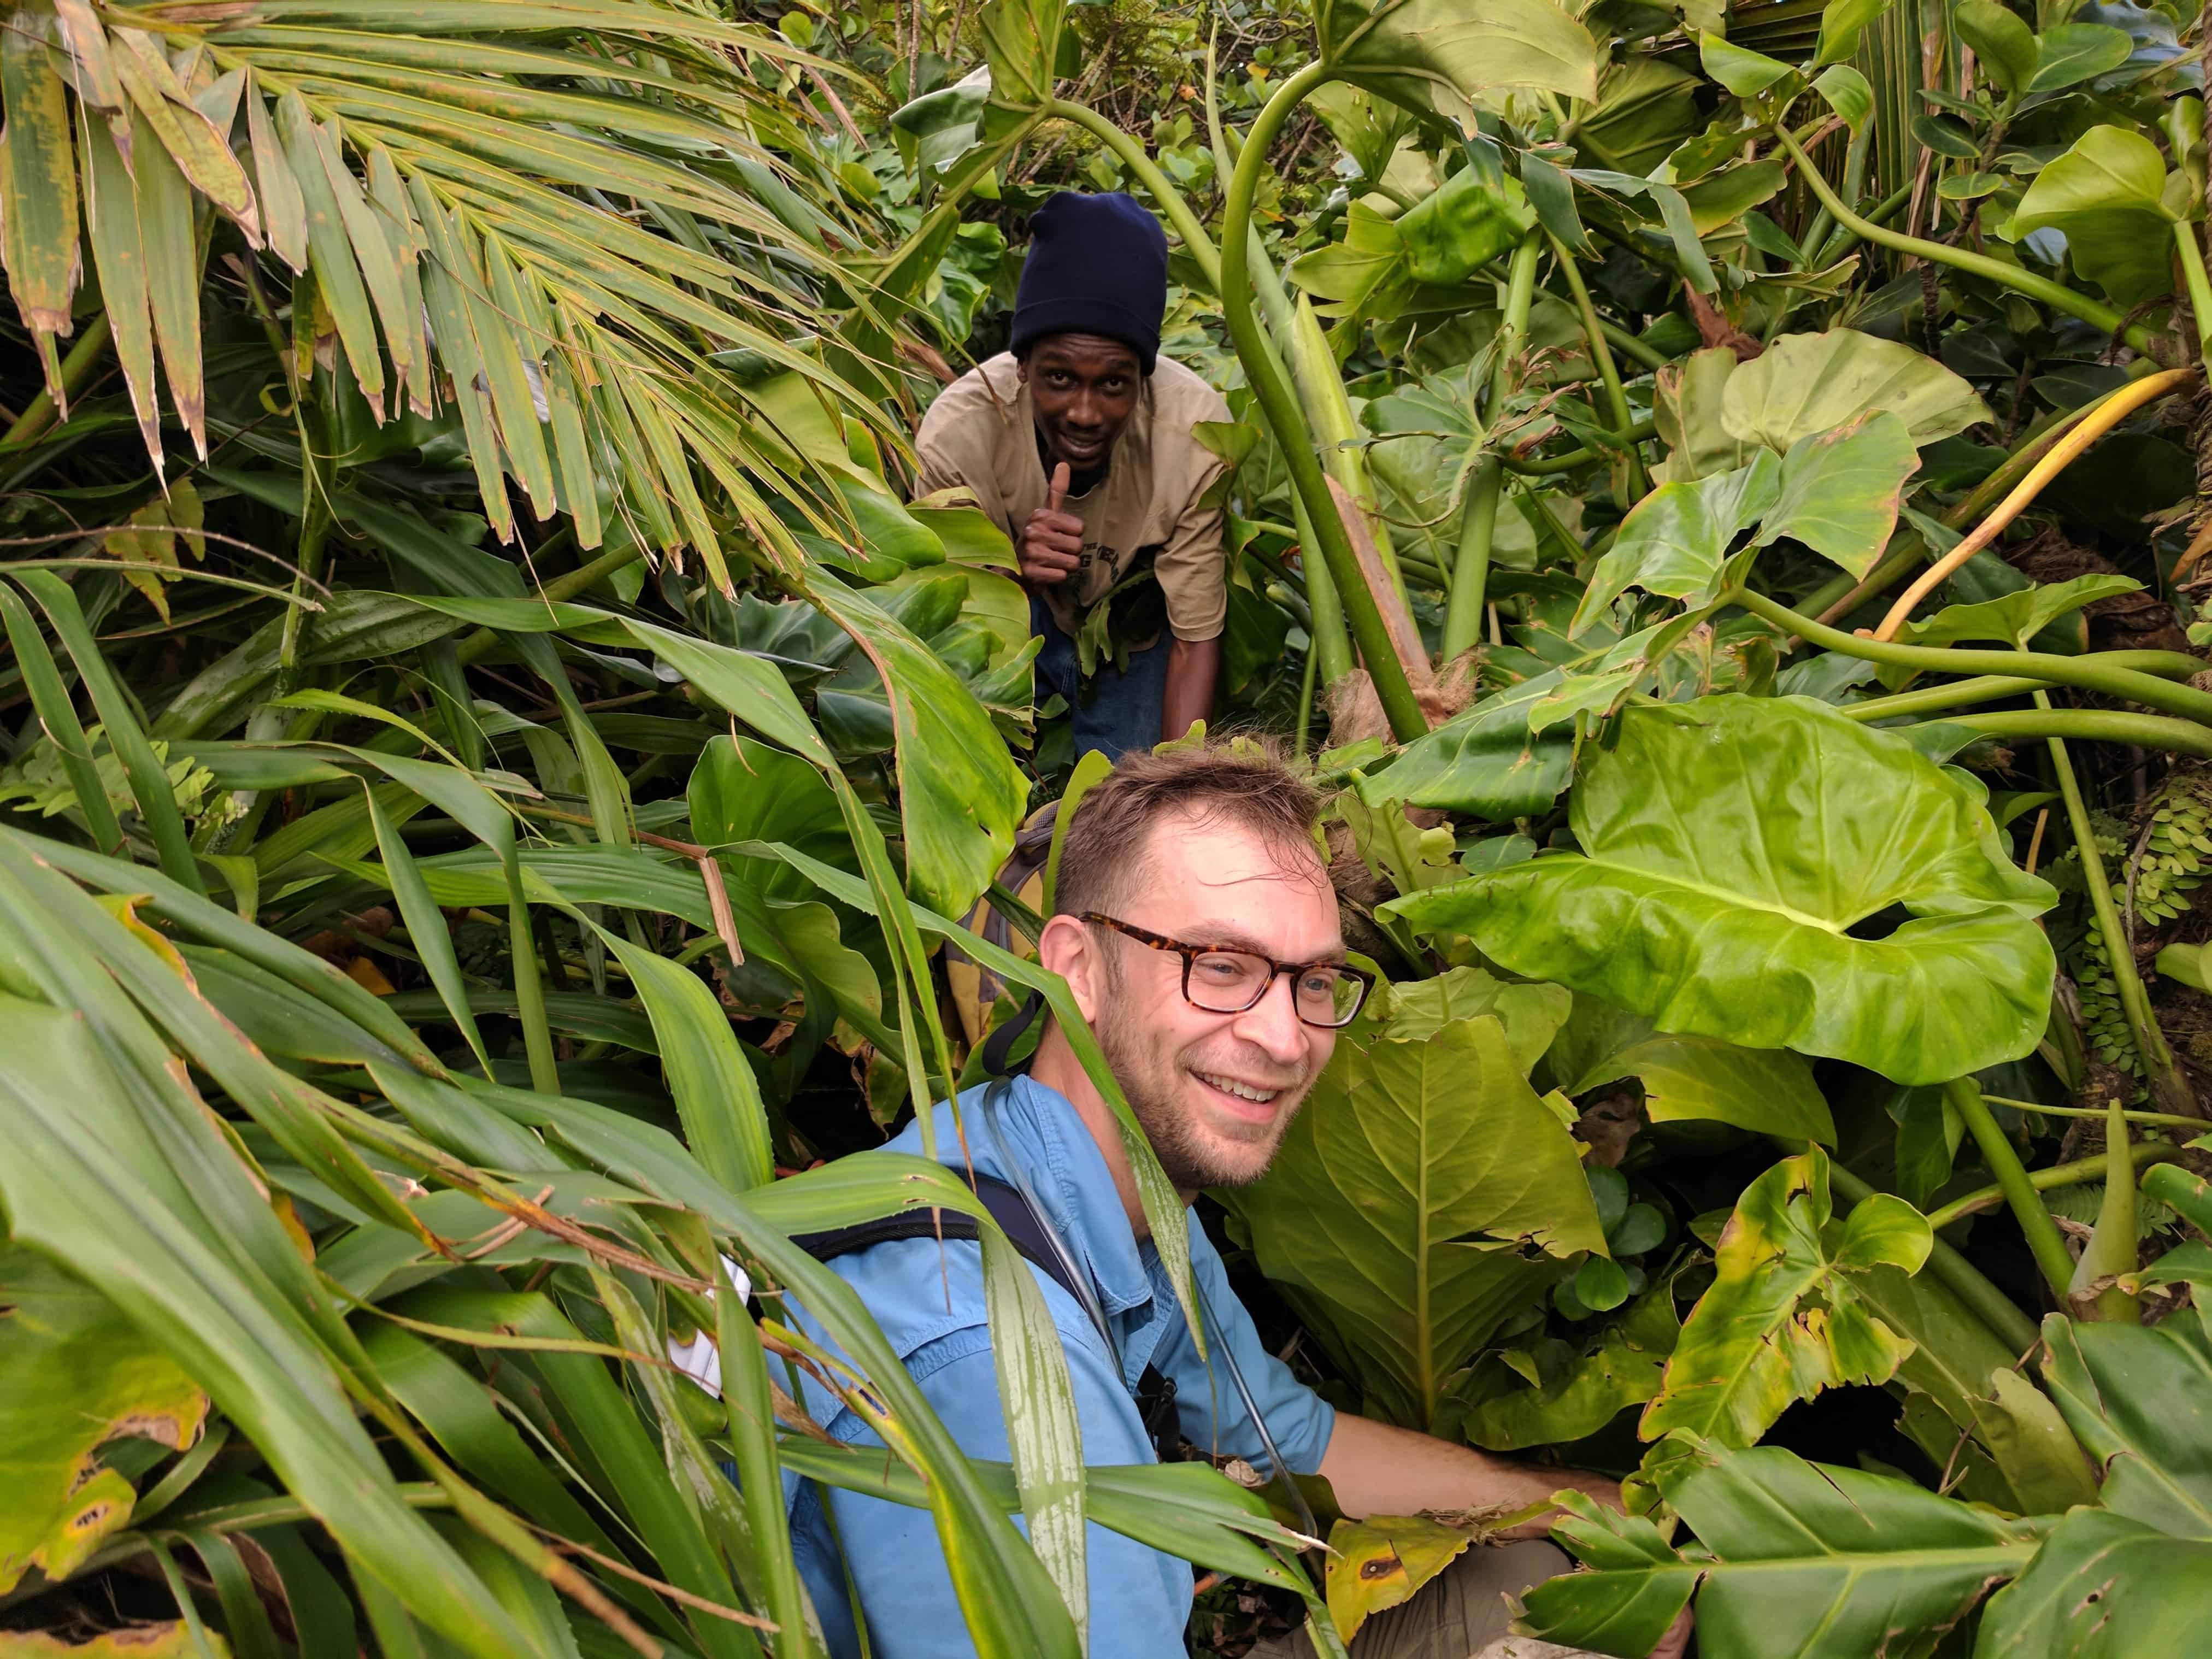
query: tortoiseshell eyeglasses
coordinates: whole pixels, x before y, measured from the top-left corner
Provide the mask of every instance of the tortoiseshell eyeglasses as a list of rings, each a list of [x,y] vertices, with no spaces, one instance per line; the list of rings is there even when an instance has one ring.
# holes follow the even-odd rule
[[[1082,915],[1083,921],[1108,928],[1149,948],[1182,957],[1182,994],[1192,1006],[1212,1013],[1241,1013],[1258,1005],[1279,975],[1291,977],[1294,1012],[1304,1024],[1321,1029],[1340,1029],[1355,1019],[1372,985],[1372,976],[1345,963],[1330,962],[1284,963],[1242,949],[1186,943],[1102,914],[1093,912]]]

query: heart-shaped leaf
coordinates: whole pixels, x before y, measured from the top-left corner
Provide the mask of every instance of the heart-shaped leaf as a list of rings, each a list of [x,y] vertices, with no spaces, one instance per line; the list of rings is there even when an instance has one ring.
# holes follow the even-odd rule
[[[2157,146],[2138,132],[2109,125],[2093,127],[2037,174],[2002,234],[2015,242],[2037,230],[2053,228],[2063,233],[2075,270],[2102,288],[2116,302],[2134,306],[2169,291],[2172,254],[2168,228],[2173,216],[2164,202],[2166,168]]]
[[[1962,641],[1994,641],[2021,648],[2050,623],[2100,600],[2142,589],[2140,582],[2118,574],[2092,574],[2060,582],[2032,586],[1978,604],[1949,605],[1932,617],[1907,624],[1899,633],[1900,642],[1925,646],[1946,646]]]
[[[1723,696],[1625,710],[1614,744],[1591,755],[1572,794],[1571,822],[1581,854],[1555,854],[1385,906],[1421,927],[1458,930],[1509,970],[1565,985],[1647,1016],[1661,1029],[1850,1060],[1904,1083],[1939,1082],[2028,1053],[2045,1030],[2055,962],[2035,917],[2055,901],[2051,887],[2014,868],[1998,840],[1978,788],[1921,756],[1901,737],[1866,728],[1811,698]]]
[[[1905,480],[1918,467],[1917,449],[1902,418],[1886,411],[1874,411],[1827,433],[1807,435],[1793,444],[1782,463],[1779,495],[1763,520],[1757,545],[1765,546],[1785,536],[1798,540],[1863,580],[1883,554],[1898,517]]]
[[[1569,637],[1578,637],[1630,586],[1659,595],[1692,600],[1713,597],[1731,544],[1741,532],[1765,514],[1782,489],[1782,468],[1770,452],[1759,451],[1748,465],[1689,483],[1667,483],[1638,502],[1623,522],[1613,546],[1600,562],[1569,628]]]

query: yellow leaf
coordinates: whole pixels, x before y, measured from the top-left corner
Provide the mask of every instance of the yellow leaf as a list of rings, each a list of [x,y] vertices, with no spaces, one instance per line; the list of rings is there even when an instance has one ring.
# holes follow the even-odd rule
[[[118,919],[135,936],[190,985],[196,983],[188,966],[171,940],[137,916],[137,906],[152,902],[150,893],[94,895],[94,900]]]
[[[88,1644],[71,1645],[40,1632],[0,1632],[0,1659],[196,1659],[201,1652],[183,1621],[133,1626],[104,1633]],[[216,1659],[230,1659],[232,1650],[222,1635],[211,1631],[205,1632],[206,1650]]]
[[[1362,1520],[1339,1520],[1332,1528],[1328,1540],[1332,1553],[1327,1568],[1326,1600],[1340,1636],[1348,1644],[1370,1616],[1403,1603],[1466,1550],[1472,1540],[1467,1531],[1419,1516],[1370,1516]]]

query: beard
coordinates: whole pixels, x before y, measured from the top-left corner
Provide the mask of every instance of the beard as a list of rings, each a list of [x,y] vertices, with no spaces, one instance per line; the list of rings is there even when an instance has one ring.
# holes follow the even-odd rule
[[[1194,1100],[1192,1071],[1266,1077],[1280,1071],[1272,1061],[1250,1062],[1250,1050],[1224,1035],[1171,1051],[1159,1042],[1157,1033],[1139,1030],[1135,1021],[1111,1018],[1094,1023],[1103,1052],[1170,1182],[1179,1191],[1249,1186],[1264,1176],[1316,1077],[1307,1069],[1282,1086],[1273,1117],[1264,1124],[1231,1118],[1204,1121]]]

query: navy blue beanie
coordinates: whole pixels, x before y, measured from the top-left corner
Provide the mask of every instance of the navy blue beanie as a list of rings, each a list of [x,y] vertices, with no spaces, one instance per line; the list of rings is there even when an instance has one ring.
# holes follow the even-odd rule
[[[1122,342],[1136,352],[1146,375],[1153,372],[1166,305],[1167,248],[1165,234],[1153,216],[1127,193],[1088,194],[1060,191],[1030,218],[1031,241],[1018,285],[1010,346],[1018,356],[1045,337],[1067,332],[1093,334]]]

